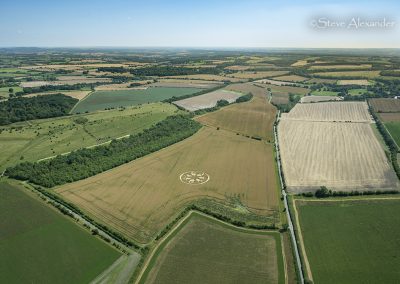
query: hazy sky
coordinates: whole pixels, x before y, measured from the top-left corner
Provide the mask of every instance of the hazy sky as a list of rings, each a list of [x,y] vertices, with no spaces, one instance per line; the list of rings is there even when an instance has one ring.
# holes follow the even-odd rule
[[[134,1],[110,0],[106,1],[82,0],[23,1],[15,0],[0,0],[0,46],[123,46],[136,47],[157,46],[161,47],[172,46],[199,47],[393,47],[400,48],[400,1],[369,0],[359,1],[288,1],[284,0],[270,1],[247,0],[155,1]],[[362,21],[386,21],[385,27],[374,28],[358,26],[358,18]],[[335,28],[327,27],[328,20],[331,25],[340,25]]]

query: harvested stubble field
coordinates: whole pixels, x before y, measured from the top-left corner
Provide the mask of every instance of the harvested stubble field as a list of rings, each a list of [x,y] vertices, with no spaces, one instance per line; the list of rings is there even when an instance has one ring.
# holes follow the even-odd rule
[[[194,111],[203,109],[212,108],[216,106],[219,100],[225,100],[231,103],[235,102],[237,98],[245,94],[238,92],[225,89],[220,89],[201,95],[192,97],[185,99],[172,102],[176,105],[190,111]]]
[[[370,64],[362,64],[358,65],[314,65],[309,67],[310,70],[319,70],[336,69],[347,69],[351,70],[360,69],[369,69],[373,66]]]
[[[309,79],[309,78],[301,76],[295,75],[288,75],[284,76],[274,77],[275,80],[281,81],[298,82],[303,82]]]
[[[348,122],[372,122],[371,117],[368,110],[368,105],[364,102],[324,102],[316,104],[299,104],[294,107],[289,113],[282,114],[282,118],[286,120],[314,121],[339,122],[337,121]]]
[[[364,86],[371,85],[371,84],[368,80],[364,79],[359,79],[361,80],[340,80],[336,83],[339,85],[359,85]]]
[[[266,84],[265,87],[271,89],[271,90],[273,93],[275,92],[289,94],[289,93],[299,95],[305,95],[309,93],[310,91],[309,89],[300,87],[288,86],[279,86]]]
[[[72,220],[68,219],[48,206],[21,186],[13,183],[11,184],[0,181],[0,210],[1,214],[0,227],[0,283],[88,283],[109,266],[121,255],[117,250],[93,236],[87,231],[75,224]]]
[[[317,189],[323,185],[336,190],[353,190],[388,189],[397,188],[397,178],[370,124],[371,121],[365,103],[357,103],[329,102],[331,103],[299,104],[288,114],[282,118],[278,126],[278,135],[284,175],[286,184],[289,190],[293,192],[305,192]]]
[[[194,75],[186,75],[170,76],[162,77],[165,79],[169,79],[167,78],[174,79],[180,79],[197,80],[216,81],[222,82],[226,81],[233,82],[238,82],[245,81],[245,80],[238,78],[224,76],[220,75],[206,74],[196,74]]]
[[[49,85],[63,85],[86,84],[102,82],[111,82],[111,78],[92,78],[81,76],[62,76],[64,77],[59,77],[58,76],[57,81],[33,81],[23,82],[21,83],[21,87],[37,87]]]
[[[277,76],[284,75],[288,73],[288,71],[256,71],[250,72],[242,71],[244,72],[239,72],[227,75],[229,77],[244,79],[252,79],[265,78]]]
[[[37,160],[105,142],[115,138],[131,134],[135,134],[175,113],[177,108],[169,104],[156,103],[133,108],[127,108],[123,111],[116,110],[99,112],[94,113],[49,119],[33,120],[34,121],[16,123],[6,126],[0,127],[0,171],[3,171],[6,167],[14,165],[22,161],[37,161]],[[84,123],[78,123],[80,118],[88,121]]]
[[[388,198],[376,199],[351,200],[311,201],[295,201],[300,223],[300,230],[303,236],[305,249],[314,282],[331,284],[342,283],[398,283],[400,276],[399,270],[400,260],[400,233],[399,226],[395,225],[400,223],[400,218],[398,213],[400,209],[400,200]]]
[[[336,96],[320,96],[312,95],[310,96],[306,96],[302,97],[300,102],[303,103],[313,103],[317,102],[334,101],[339,101],[344,99]]]
[[[194,213],[185,224],[180,227],[175,235],[159,248],[142,278],[140,283],[285,283],[281,241],[279,233],[274,232],[258,232],[242,230],[205,217]]]
[[[246,93],[250,92],[254,95],[252,101],[231,105],[220,109],[220,110],[197,117],[196,120],[203,124],[222,128],[233,132],[255,137],[260,137],[267,140],[273,140],[272,129],[276,114],[276,109],[267,100],[266,89],[255,86],[250,83],[236,84],[228,86],[227,89]]]
[[[380,75],[380,71],[377,71],[373,70],[375,71],[344,71],[324,72],[319,72],[314,74],[316,75],[326,77],[340,78],[353,77],[361,77],[366,79],[370,79],[379,77]],[[360,83],[358,84],[361,84],[361,80]]]
[[[173,219],[176,214],[192,201],[207,197],[222,202],[227,202],[237,197],[240,201],[240,210],[247,210],[266,216],[272,216],[278,208],[278,195],[274,161],[273,147],[262,142],[251,139],[222,130],[218,130],[206,127],[193,136],[172,146],[137,160],[90,178],[56,188],[56,192],[69,201],[81,208],[92,216],[131,238],[143,243],[150,241],[153,237]],[[190,171],[206,172],[210,177],[209,181],[203,184],[191,185],[181,182],[180,178],[181,174]]]
[[[317,78],[313,78],[309,80],[308,79],[307,84],[320,83],[327,83],[332,84],[336,83],[336,80],[332,79],[327,79]]]
[[[372,107],[373,107],[374,111],[378,113],[393,112],[400,112],[400,100],[398,99],[384,98],[381,98],[377,99],[370,99],[369,102]]]

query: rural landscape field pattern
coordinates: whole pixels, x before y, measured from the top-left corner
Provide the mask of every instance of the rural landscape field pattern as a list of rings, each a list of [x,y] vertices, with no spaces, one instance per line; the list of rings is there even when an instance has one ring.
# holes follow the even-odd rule
[[[201,50],[98,50],[50,49],[0,50],[0,212],[0,283],[396,283],[400,278],[397,267],[400,259],[398,217],[400,122],[400,58],[398,54],[352,52],[345,50],[316,52],[305,50],[296,52]]]

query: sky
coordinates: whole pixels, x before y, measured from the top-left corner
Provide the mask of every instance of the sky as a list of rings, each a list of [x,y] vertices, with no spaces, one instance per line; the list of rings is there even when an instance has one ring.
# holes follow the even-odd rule
[[[336,1],[242,0],[160,1],[148,0],[144,1],[104,0],[54,0],[50,1],[38,0],[0,0],[0,47],[28,46],[33,47],[224,47],[244,48],[249,47],[261,48],[276,47],[319,48],[400,48],[400,1],[371,0],[363,1],[340,0]]]

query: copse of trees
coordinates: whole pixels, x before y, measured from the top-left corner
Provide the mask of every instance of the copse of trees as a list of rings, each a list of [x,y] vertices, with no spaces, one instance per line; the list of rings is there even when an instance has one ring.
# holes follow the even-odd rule
[[[15,93],[18,95],[22,95],[26,94],[44,92],[49,91],[70,90],[81,90],[81,89],[89,87],[90,88],[94,88],[94,87],[106,83],[97,82],[99,83],[91,83],[89,84],[85,83],[81,83],[70,85],[64,84],[66,85],[47,85],[36,87],[24,87],[22,92]]]
[[[168,117],[150,128],[138,134],[118,140],[113,140],[110,144],[88,149],[81,149],[66,155],[60,155],[53,159],[34,163],[26,162],[7,169],[5,175],[16,179],[28,181],[46,187],[51,187],[86,178],[97,174],[146,155],[180,141],[192,135],[200,129],[201,125],[197,122],[191,119],[186,115],[177,115]]]
[[[241,103],[244,102],[249,101],[253,98],[253,94],[252,93],[248,93],[248,94],[242,96],[238,98],[237,98],[235,102],[237,103]]]
[[[52,94],[54,95],[38,96],[30,98],[23,97],[19,97],[0,102],[0,125],[5,125],[17,122],[35,119],[55,117],[67,115],[72,108],[78,101],[77,99],[61,94]]]
[[[282,112],[288,112],[300,101],[301,97],[301,95],[297,95],[295,94],[289,93],[289,102],[286,104],[276,104],[272,103],[276,108]]]
[[[96,69],[100,72],[120,73],[124,73],[129,72],[129,69],[127,69],[123,67],[100,67]]]

